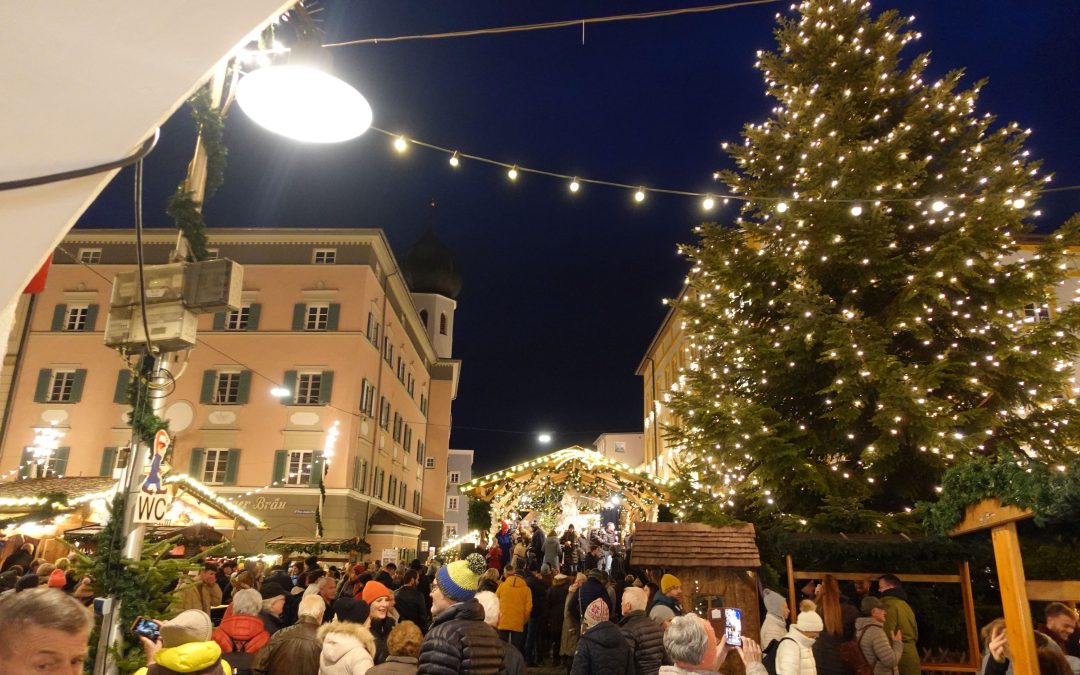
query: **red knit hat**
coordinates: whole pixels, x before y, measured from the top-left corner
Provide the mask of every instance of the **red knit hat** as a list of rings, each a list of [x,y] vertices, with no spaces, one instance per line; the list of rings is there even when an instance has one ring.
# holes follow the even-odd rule
[[[67,579],[64,570],[58,569],[54,569],[48,578],[47,586],[51,588],[63,588],[67,583]]]
[[[370,605],[377,599],[383,597],[392,597],[392,593],[390,589],[380,582],[372,580],[365,584],[362,591],[362,599]]]

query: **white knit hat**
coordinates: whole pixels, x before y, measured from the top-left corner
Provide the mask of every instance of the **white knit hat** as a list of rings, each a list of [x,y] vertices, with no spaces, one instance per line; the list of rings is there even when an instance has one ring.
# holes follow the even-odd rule
[[[799,613],[795,625],[796,628],[803,632],[820,632],[824,630],[823,620],[816,611],[804,611]]]

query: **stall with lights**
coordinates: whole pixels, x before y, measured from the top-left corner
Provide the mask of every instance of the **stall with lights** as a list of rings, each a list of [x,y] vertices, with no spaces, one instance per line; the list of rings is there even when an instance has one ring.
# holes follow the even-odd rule
[[[459,486],[460,492],[466,496],[491,502],[493,520],[533,514],[543,522],[545,518],[561,531],[572,522],[578,530],[599,524],[600,513],[620,512],[620,529],[626,531],[631,523],[648,520],[654,515],[658,506],[668,501],[668,482],[649,472],[606,457],[595,451],[579,446],[571,446],[523,463],[471,480]]]
[[[0,560],[24,543],[34,543],[38,556],[51,561],[68,553],[67,547],[60,539],[87,545],[107,521],[110,504],[119,482],[111,477],[53,477],[26,479],[0,484],[0,534],[4,542]],[[218,495],[209,487],[184,474],[164,477],[161,495],[166,507],[148,526],[148,538],[158,540],[177,536],[193,545],[206,546],[218,543],[239,528],[263,528],[262,521],[230,501]]]

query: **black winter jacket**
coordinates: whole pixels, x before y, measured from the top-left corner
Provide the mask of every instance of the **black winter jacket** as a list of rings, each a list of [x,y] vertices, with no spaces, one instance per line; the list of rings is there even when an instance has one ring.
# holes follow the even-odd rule
[[[431,623],[431,615],[424,598],[417,586],[403,586],[395,592],[395,607],[401,620],[411,621],[419,627],[422,633],[426,633]]]
[[[849,675],[849,671],[839,652],[843,637],[834,635],[826,631],[822,631],[812,646],[812,650],[818,675]]]
[[[503,644],[496,630],[484,623],[484,609],[474,598],[464,602],[453,605],[434,617],[433,624],[422,645],[419,660],[418,675],[497,675],[504,670]]]
[[[542,579],[531,574],[525,582],[532,594],[532,606],[530,618],[535,619],[543,619],[545,612],[545,599],[549,586]]]
[[[547,627],[552,635],[561,635],[567,594],[569,590],[569,585],[568,580],[561,580],[561,583],[556,582],[547,593],[545,605],[545,615]]]
[[[664,631],[661,626],[648,617],[644,610],[637,610],[626,615],[619,624],[620,628],[632,651],[632,657],[636,664],[640,675],[657,675],[662,664],[669,663],[663,643]]]
[[[618,626],[609,621],[599,623],[584,633],[580,639],[569,675],[636,675],[634,656],[629,644]]]
[[[571,614],[575,619],[580,620],[585,611],[592,602],[598,598],[602,599],[608,606],[610,615],[614,610],[610,595],[604,585],[597,579],[589,577],[575,593],[576,597],[571,600]]]

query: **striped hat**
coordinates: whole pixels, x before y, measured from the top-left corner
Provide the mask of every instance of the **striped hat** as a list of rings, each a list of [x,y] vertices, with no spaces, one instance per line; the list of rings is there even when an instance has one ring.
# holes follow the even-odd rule
[[[440,568],[436,575],[436,583],[443,594],[450,599],[458,602],[472,599],[477,592],[481,577],[487,566],[483,557],[477,553],[471,553],[466,559],[453,562]]]

